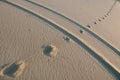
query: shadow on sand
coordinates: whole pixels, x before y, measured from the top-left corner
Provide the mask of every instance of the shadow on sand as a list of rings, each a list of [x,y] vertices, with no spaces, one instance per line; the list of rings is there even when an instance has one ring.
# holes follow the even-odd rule
[[[99,62],[105,67],[107,71],[111,73],[111,75],[113,75],[114,76],[116,80],[119,80],[120,79],[120,75],[118,71],[117,71],[112,67],[102,58],[98,55],[95,53],[97,52],[95,52],[85,44],[73,35],[60,27],[52,22],[48,20],[43,17],[42,17],[39,15],[29,10],[17,5],[18,4],[13,4],[12,2],[4,1],[2,2],[4,2],[15,7],[24,11],[30,14],[31,14],[37,18],[40,18],[38,19],[42,20],[52,26],[49,27],[52,27],[58,30],[59,31],[60,31],[67,36],[68,36],[79,45],[82,47],[91,55]],[[112,48],[111,45],[106,42],[95,34],[87,29],[83,27],[79,24],[75,22],[70,19],[69,19],[64,16],[62,17],[64,17],[73,23],[79,26],[80,27],[81,27],[85,30],[87,31],[95,37],[99,39],[109,47],[114,50],[113,46]],[[116,52],[116,49],[115,50]]]

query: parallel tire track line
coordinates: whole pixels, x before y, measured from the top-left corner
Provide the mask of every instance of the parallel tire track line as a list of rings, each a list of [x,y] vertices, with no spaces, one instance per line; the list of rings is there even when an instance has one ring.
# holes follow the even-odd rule
[[[36,17],[42,20],[50,25],[52,26],[50,27],[53,27],[64,34],[68,36],[75,42],[82,47],[87,51],[98,61],[112,74],[115,78],[119,79],[120,78],[119,71],[120,70],[117,70],[115,66],[114,66],[108,61],[103,57],[97,53],[95,52],[98,52],[94,50],[96,49],[92,48],[93,47],[87,44],[82,40],[78,37],[76,36],[72,33],[67,30],[63,27],[59,25],[56,23],[55,23],[48,19],[35,12],[32,11],[32,10],[25,8],[25,7],[18,4],[13,3],[15,2],[9,1],[2,1],[4,2],[15,7],[24,11],[30,14],[31,14]]]
[[[78,23],[67,17],[53,10],[46,7],[35,2],[34,1],[26,0],[26,1],[36,5],[43,8],[44,9],[45,9],[53,13],[58,15],[59,16],[60,16],[74,24],[86,31],[98,40],[100,41],[113,51],[118,55],[120,56],[120,51],[115,48],[109,43],[105,40],[100,37],[95,33],[86,28]]]

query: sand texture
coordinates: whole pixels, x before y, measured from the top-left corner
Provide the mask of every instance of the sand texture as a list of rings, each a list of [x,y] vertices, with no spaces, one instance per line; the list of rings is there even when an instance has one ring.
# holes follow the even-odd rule
[[[119,80],[120,78],[120,38],[120,30],[119,32],[120,26],[120,1],[118,0],[78,0],[38,0],[0,0],[0,80]]]

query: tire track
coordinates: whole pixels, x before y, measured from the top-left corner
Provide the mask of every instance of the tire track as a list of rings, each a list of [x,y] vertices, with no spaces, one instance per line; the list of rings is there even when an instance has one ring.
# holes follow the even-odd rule
[[[67,17],[53,10],[46,7],[35,2],[34,1],[26,0],[28,2],[38,6],[47,10],[55,14],[57,14],[57,15],[62,17],[72,23],[76,25],[86,31],[98,40],[100,41],[113,51],[118,55],[120,56],[120,51],[115,48],[109,43],[105,40],[98,36],[99,35],[86,28],[78,23]],[[116,3],[117,2],[113,3],[116,4]]]
[[[4,2],[15,7],[28,13],[31,14],[37,18],[42,20],[50,25],[52,25],[50,26],[58,30],[59,31],[60,31],[64,34],[68,36],[79,45],[81,46],[87,51],[97,60],[112,74],[116,79],[119,79],[120,78],[119,71],[115,66],[112,66],[114,65],[107,60],[107,59],[100,55],[98,55],[100,54],[95,52],[98,52],[94,50],[96,49],[92,48],[93,47],[87,44],[82,40],[78,37],[76,36],[72,33],[67,30],[63,27],[59,25],[44,17],[35,12],[32,11],[32,10],[25,8],[25,7],[18,4],[13,3],[15,2],[9,1],[2,1]]]

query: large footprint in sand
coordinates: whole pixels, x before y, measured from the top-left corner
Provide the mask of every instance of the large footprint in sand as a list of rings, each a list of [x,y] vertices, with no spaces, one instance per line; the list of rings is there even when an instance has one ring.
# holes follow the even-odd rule
[[[43,53],[46,55],[51,57],[55,57],[56,56],[58,52],[58,48],[53,45],[50,44],[45,46],[44,47]]]
[[[17,61],[17,62],[10,64],[7,65],[3,67],[0,71],[0,76],[5,76],[6,75],[10,77],[14,77],[13,78],[17,77],[21,74],[22,74],[25,68],[25,64],[24,61]]]

